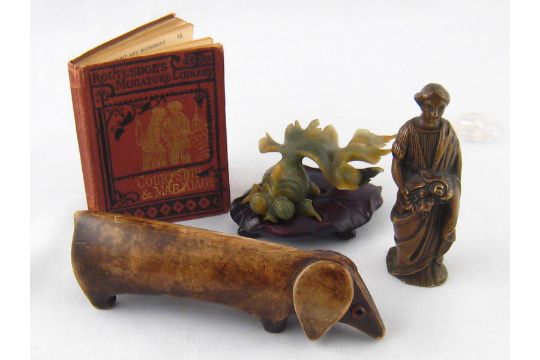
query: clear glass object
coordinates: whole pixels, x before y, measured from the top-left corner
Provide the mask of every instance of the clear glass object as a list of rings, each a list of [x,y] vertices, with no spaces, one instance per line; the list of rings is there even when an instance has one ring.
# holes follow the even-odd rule
[[[458,133],[460,137],[468,141],[477,142],[485,142],[493,140],[497,137],[498,129],[497,123],[489,119],[484,115],[480,113],[465,113],[459,115],[453,123],[455,129]]]

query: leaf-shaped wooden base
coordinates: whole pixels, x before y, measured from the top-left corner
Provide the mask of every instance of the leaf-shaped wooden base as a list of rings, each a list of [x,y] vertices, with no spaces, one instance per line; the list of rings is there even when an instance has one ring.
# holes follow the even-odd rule
[[[355,229],[363,225],[369,221],[374,211],[382,205],[381,187],[370,184],[366,184],[353,191],[335,189],[327,182],[319,169],[304,166],[310,178],[321,190],[321,195],[313,199],[313,205],[324,221],[320,222],[311,217],[303,216],[296,217],[288,221],[283,221],[276,224],[264,221],[250,209],[249,204],[242,204],[242,200],[248,192],[233,201],[230,211],[231,217],[239,226],[238,233],[243,236],[258,237],[262,233],[280,236],[296,236],[316,234],[333,233],[343,239],[349,239],[355,236]]]

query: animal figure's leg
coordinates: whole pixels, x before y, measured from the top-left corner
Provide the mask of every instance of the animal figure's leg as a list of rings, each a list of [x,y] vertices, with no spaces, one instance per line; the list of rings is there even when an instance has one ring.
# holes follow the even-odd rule
[[[280,320],[275,321],[268,319],[263,318],[262,317],[261,322],[265,330],[272,333],[278,333],[282,332],[285,328],[286,326],[287,318]]]
[[[112,308],[116,301],[116,295],[104,294],[98,291],[83,291],[93,306],[99,309],[108,309]]]
[[[275,215],[273,211],[268,211],[263,220],[271,222],[276,223],[278,222],[278,218]]]
[[[313,207],[313,204],[311,199],[305,199],[299,204],[298,209],[298,213],[301,215],[310,216],[315,218],[320,222],[322,222],[322,218]]]
[[[249,193],[244,198],[242,201],[242,203],[249,203],[253,195],[261,191],[261,188],[260,184],[254,184],[251,189]]]
[[[275,216],[280,219],[284,220],[288,220],[292,218],[295,214],[295,207],[294,203],[284,196],[279,196],[273,203],[266,216],[265,220],[275,221],[270,216]]]

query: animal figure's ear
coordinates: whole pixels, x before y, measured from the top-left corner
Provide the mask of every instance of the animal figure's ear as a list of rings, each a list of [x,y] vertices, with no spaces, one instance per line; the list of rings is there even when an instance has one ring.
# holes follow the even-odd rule
[[[332,261],[322,260],[313,263],[306,267],[298,276],[293,287],[293,301],[296,314],[307,337],[311,340],[316,340],[326,333],[330,328],[340,320],[349,308],[353,298],[354,292],[354,287],[353,280],[348,270],[342,265]]]

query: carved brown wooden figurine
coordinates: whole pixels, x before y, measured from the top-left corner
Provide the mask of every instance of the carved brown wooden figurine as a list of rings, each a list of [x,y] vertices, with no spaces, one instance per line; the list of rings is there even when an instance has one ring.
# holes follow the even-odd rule
[[[450,99],[448,92],[439,84],[427,84],[414,98],[422,110],[421,116],[411,119],[402,126],[393,145],[393,155],[392,172],[395,181],[399,188],[396,202],[390,214],[394,227],[396,245],[389,250],[387,257],[387,268],[391,274],[412,285],[430,287],[443,284],[447,278],[447,270],[443,263],[443,256],[455,240],[455,229],[458,216],[461,185],[460,181],[462,160],[458,138],[450,124],[442,115]]]
[[[72,249],[72,264],[75,275],[83,291],[94,306],[104,310],[114,304],[117,294],[162,294],[186,297],[233,306],[259,317],[265,329],[271,332],[281,332],[285,327],[287,318],[292,315],[297,316],[307,336],[313,340],[317,339],[338,322],[348,324],[376,338],[383,337],[385,330],[377,309],[354,264],[346,256],[330,251],[306,251],[291,247],[216,232],[121,215],[89,212],[78,212],[75,216],[75,228]]]

